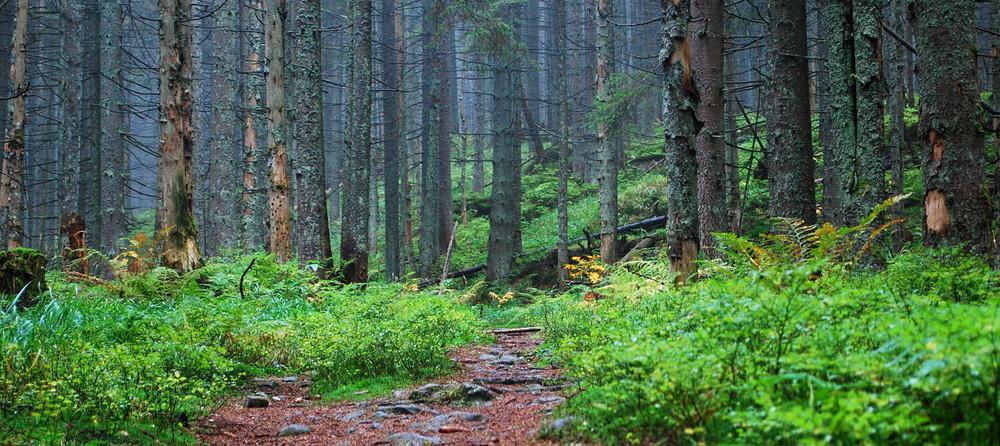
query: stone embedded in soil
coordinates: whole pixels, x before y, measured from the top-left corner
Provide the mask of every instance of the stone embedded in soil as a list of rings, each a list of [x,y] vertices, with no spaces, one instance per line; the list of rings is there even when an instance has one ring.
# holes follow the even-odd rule
[[[431,432],[438,432],[448,425],[458,422],[481,422],[486,419],[482,414],[470,412],[458,411],[460,412],[452,412],[438,415],[424,423],[418,423],[413,426],[416,431]]]
[[[245,408],[264,408],[268,407],[270,402],[268,397],[263,395],[253,395],[246,398]]]
[[[498,359],[499,358],[495,355],[489,354],[484,354],[486,353],[480,355],[478,359],[482,361],[494,361]]]
[[[297,376],[287,376],[289,377],[285,377],[281,378],[281,381],[285,383],[295,383],[299,381],[299,377]]]
[[[451,382],[444,385],[433,383],[422,386],[410,393],[409,399],[419,402],[454,404],[479,404],[488,402],[493,399],[493,393],[488,389],[479,385],[468,383],[461,383]]]
[[[576,417],[572,416],[567,416],[567,417],[551,420],[543,424],[539,430],[539,435],[544,438],[559,438],[564,433],[571,428],[576,421]]]
[[[385,411],[393,414],[404,415],[410,415],[418,413],[422,411],[421,408],[413,404],[394,404],[396,405],[387,406],[382,409]]]
[[[300,424],[291,424],[281,429],[278,434],[279,437],[284,437],[289,436],[300,435],[309,433],[313,430],[307,426]]]
[[[264,378],[254,378],[253,381],[254,385],[259,388],[265,388],[273,390],[278,388],[279,384],[276,380]]]
[[[521,358],[509,354],[505,354],[498,359],[498,364],[511,365],[521,362]]]
[[[441,444],[440,438],[435,436],[426,436],[411,432],[403,432],[390,435],[387,439],[387,441],[390,445],[397,446],[417,446],[436,445]]]
[[[358,411],[354,411],[345,415],[339,418],[342,422],[351,422],[359,419],[364,416],[364,412],[359,410]]]

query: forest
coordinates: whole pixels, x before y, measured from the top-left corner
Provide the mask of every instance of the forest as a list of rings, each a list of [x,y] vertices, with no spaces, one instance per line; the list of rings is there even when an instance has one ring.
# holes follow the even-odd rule
[[[719,445],[1000,445],[1000,0],[0,0],[0,390],[0,446],[5,445]]]

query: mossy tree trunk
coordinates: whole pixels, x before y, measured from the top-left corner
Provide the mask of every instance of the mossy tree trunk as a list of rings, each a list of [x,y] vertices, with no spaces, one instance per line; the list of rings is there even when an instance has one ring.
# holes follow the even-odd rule
[[[826,65],[829,76],[829,115],[832,127],[831,138],[832,147],[825,151],[826,174],[837,177],[826,184],[837,189],[830,190],[824,211],[828,221],[841,225],[854,225],[885,198],[885,175],[883,115],[884,111],[883,101],[884,89],[882,55],[882,38],[879,4],[873,0],[858,0],[851,2],[829,1],[823,6],[828,54]]]
[[[971,0],[940,1],[916,0],[914,4],[916,23],[917,49],[920,55],[918,74],[921,133],[924,143],[924,235],[926,244],[933,246],[965,242],[972,251],[987,253],[991,247],[989,206],[985,194],[985,144],[983,131],[978,119],[981,115],[975,51],[975,2]]]
[[[8,103],[9,123],[3,143],[3,158],[0,171],[0,228],[3,239],[9,249],[20,247],[23,241],[25,146],[26,102],[28,87],[26,71],[28,14],[29,3],[27,0],[18,0],[15,11],[14,28],[11,54],[10,79],[10,91],[14,97]]]
[[[344,273],[346,281],[356,283],[368,281],[368,245],[370,206],[370,165],[372,94],[372,26],[373,11],[372,0],[354,0],[352,11],[352,60],[348,85],[349,93],[348,125],[345,152],[345,173],[341,234],[341,258],[346,264]]]
[[[192,123],[193,84],[191,0],[159,0],[160,24],[160,156],[158,161],[157,180],[158,207],[156,222],[157,234],[161,238],[162,264],[184,274],[201,266],[201,260],[197,240],[197,230],[194,217],[191,161],[194,150]]]
[[[768,137],[767,166],[770,198],[769,211],[772,216],[798,218],[808,223],[816,223],[816,212],[814,174],[815,164],[812,151],[806,34],[806,15],[805,0],[769,0],[770,19],[768,60],[771,70],[770,86],[768,94],[770,102],[766,108]]]
[[[698,191],[696,139],[698,98],[691,71],[691,56],[688,26],[690,19],[690,0],[660,0],[663,13],[662,32],[662,45],[659,57],[664,76],[664,86],[662,94],[665,147],[665,166],[668,183],[667,193],[668,213],[667,227],[668,248],[671,270],[680,282],[686,281],[695,271],[699,246],[698,219]]]

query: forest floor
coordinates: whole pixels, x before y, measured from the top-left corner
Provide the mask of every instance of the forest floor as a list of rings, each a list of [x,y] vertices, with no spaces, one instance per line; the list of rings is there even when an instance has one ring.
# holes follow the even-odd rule
[[[255,380],[247,389],[251,396],[231,399],[218,410],[196,424],[200,439],[213,445],[426,445],[552,445],[536,436],[545,418],[564,398],[560,394],[564,386],[557,368],[535,366],[535,353],[542,341],[533,333],[496,333],[497,341],[495,345],[466,347],[454,350],[451,356],[461,368],[457,373],[414,388],[397,390],[392,396],[361,401],[331,403],[314,400],[309,379],[302,377],[279,377]],[[269,402],[265,408],[249,408],[253,400],[262,405],[260,398]],[[558,428],[559,419],[548,427]]]

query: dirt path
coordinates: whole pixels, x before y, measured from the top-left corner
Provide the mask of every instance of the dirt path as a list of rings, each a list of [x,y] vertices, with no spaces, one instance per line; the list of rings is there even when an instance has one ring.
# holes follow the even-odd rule
[[[267,408],[246,408],[249,399],[234,400],[197,424],[195,429],[206,443],[218,445],[425,445],[553,445],[535,438],[544,417],[563,400],[558,369],[534,367],[534,353],[541,342],[531,333],[497,334],[497,345],[458,349],[451,357],[463,368],[458,374],[421,387],[397,391],[392,397],[360,402],[347,402],[330,405],[313,404],[309,400],[309,383],[294,377],[255,381],[256,391],[266,394]],[[283,429],[302,432],[283,436],[279,434]]]

